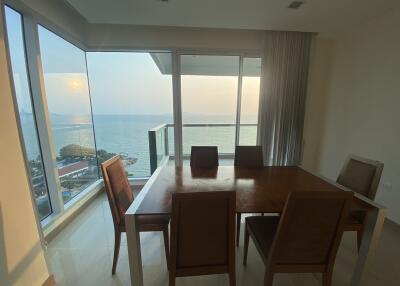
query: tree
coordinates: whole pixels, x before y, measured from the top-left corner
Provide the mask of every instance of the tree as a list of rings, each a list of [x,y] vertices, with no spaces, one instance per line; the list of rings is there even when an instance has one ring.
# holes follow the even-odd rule
[[[61,181],[61,186],[66,189],[72,189],[74,188],[76,183],[72,180],[65,180]]]
[[[73,158],[80,157],[91,157],[95,156],[95,149],[75,144],[70,144],[65,146],[60,149],[60,155],[61,159]]]
[[[103,149],[99,149],[97,152],[97,155],[99,164],[100,164],[113,157],[118,154],[114,153],[110,153]]]

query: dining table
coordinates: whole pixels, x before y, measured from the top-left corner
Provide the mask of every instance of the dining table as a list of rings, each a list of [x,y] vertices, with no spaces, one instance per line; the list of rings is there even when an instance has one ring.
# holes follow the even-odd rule
[[[271,166],[259,168],[248,168],[233,166],[219,166],[215,168],[195,168],[187,166],[173,166],[165,165],[157,168],[137,196],[125,214],[129,265],[130,269],[131,285],[138,286],[144,286],[142,261],[140,243],[140,235],[138,229],[137,216],[171,214],[172,194],[177,192],[236,191],[236,213],[250,213],[280,214],[283,210],[288,194],[292,192],[319,191],[352,191],[322,176],[306,170],[300,166]],[[365,212],[364,233],[351,281],[351,286],[362,285],[381,233],[387,210],[382,206],[359,194],[355,193],[351,209],[352,212]]]

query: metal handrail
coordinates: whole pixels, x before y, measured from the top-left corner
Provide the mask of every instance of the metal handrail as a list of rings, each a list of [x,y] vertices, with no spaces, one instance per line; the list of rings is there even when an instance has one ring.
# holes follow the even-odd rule
[[[149,130],[149,132],[156,132],[166,127],[168,127],[169,124],[163,123],[165,124],[161,124]]]
[[[227,127],[236,126],[236,124],[234,123],[212,123],[208,124],[198,123],[191,123],[187,124],[182,124],[182,127]],[[240,126],[256,126],[259,124],[255,123],[242,123],[244,124],[240,124]],[[170,124],[170,123],[168,124],[163,124],[166,125],[168,127],[174,127],[174,124]],[[161,126],[162,125],[158,126],[161,127]]]

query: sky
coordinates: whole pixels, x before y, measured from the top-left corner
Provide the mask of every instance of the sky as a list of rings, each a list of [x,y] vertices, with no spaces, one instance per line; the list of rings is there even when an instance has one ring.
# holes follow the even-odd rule
[[[32,110],[32,105],[31,107],[29,88],[25,60],[24,48],[22,34],[22,27],[20,15],[12,10],[6,7],[6,21],[7,26],[9,47],[12,52],[10,54],[13,73],[14,84],[18,102],[19,110],[25,112],[30,113]]]
[[[90,52],[86,53],[53,33],[39,26],[39,35],[42,65],[49,112],[53,114],[83,115],[90,114],[90,99],[94,114],[172,114],[173,110],[172,101],[172,76],[167,74],[162,74],[149,53],[127,52]],[[185,114],[220,115],[225,115],[234,120],[236,113],[238,76],[181,75],[181,93],[183,118],[185,122]],[[24,54],[20,15],[10,9],[6,9],[9,41],[12,49],[12,62],[19,107],[21,111],[30,112],[31,107]],[[242,93],[242,114],[256,115],[258,107],[259,77],[244,77]],[[200,69],[202,62],[202,56],[197,56]],[[238,74],[237,70],[231,70],[229,74]],[[230,66],[234,69],[237,64],[233,62]]]

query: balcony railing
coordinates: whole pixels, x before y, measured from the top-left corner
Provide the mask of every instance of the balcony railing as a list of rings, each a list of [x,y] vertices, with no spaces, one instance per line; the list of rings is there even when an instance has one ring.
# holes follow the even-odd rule
[[[170,124],[162,124],[148,131],[149,145],[150,162],[150,166],[151,174],[156,170],[159,164],[164,160],[168,160],[169,156],[169,143],[168,128]]]
[[[189,159],[190,155],[190,147],[193,145],[217,145],[219,148],[219,157],[223,159],[234,159],[235,133],[236,124],[220,124],[183,124],[183,159]],[[162,162],[170,158],[174,158],[174,136],[169,132],[173,130],[175,124],[163,124],[148,130],[150,161],[150,169],[152,174]],[[256,137],[257,124],[240,124],[240,129],[242,133],[247,131],[254,134],[254,142]],[[194,133],[191,129],[193,128],[203,128]],[[244,145],[253,145],[254,143],[239,142]],[[244,136],[247,138],[250,136]]]

